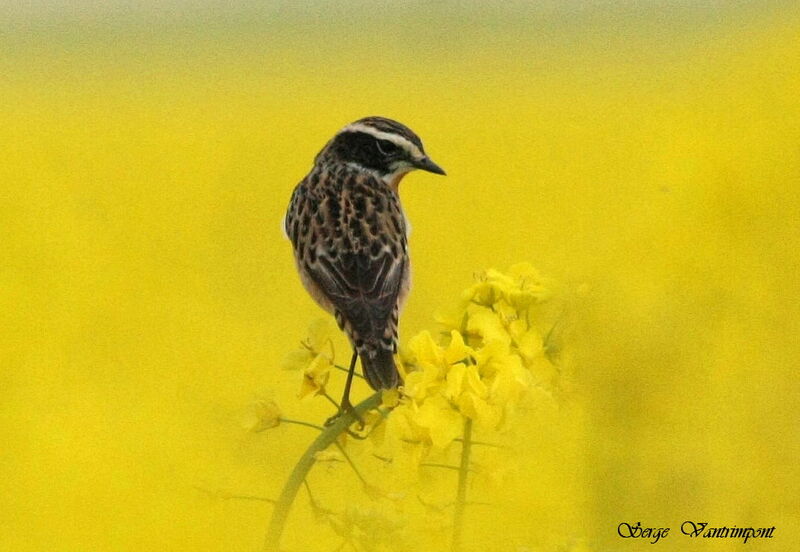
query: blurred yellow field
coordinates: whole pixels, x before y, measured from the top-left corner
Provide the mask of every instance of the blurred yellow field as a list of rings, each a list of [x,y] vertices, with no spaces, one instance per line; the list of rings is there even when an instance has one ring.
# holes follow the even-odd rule
[[[401,340],[437,328],[434,317],[452,307],[480,270],[530,262],[553,285],[561,314],[565,385],[524,413],[502,438],[509,448],[504,480],[470,488],[479,504],[466,509],[463,550],[530,552],[629,550],[651,547],[644,539],[620,539],[619,523],[673,528],[656,546],[662,550],[740,550],[741,539],[690,539],[679,532],[684,520],[776,528],[774,538],[747,543],[754,550],[789,551],[800,541],[800,454],[798,365],[800,170],[800,12],[789,2],[745,7],[666,4],[498,6],[406,3],[380,9],[367,2],[323,3],[305,9],[277,4],[236,8],[177,2],[130,13],[105,6],[3,9],[0,96],[0,390],[0,550],[261,550],[273,506],[257,497],[275,498],[315,430],[285,424],[257,434],[245,427],[254,401],[272,399],[291,418],[320,424],[332,412],[325,400],[297,398],[301,374],[281,369],[284,358],[306,337],[308,324],[324,315],[302,289],[280,226],[291,193],[326,140],[344,124],[367,115],[391,116],[415,129],[448,177],[416,173],[404,179],[400,194],[414,229],[410,239],[415,284],[401,320]],[[336,551],[343,539],[317,519],[302,495],[287,527],[286,550]],[[340,461],[315,467],[314,482],[324,496],[369,502]],[[449,545],[433,513],[428,526],[411,526],[409,544],[385,542],[373,550],[438,550]],[[333,372],[330,387],[337,396],[344,378]]]

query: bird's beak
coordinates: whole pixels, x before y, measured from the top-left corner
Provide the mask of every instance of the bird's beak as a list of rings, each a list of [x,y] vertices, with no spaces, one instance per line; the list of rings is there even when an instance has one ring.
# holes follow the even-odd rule
[[[446,175],[445,171],[428,157],[426,156],[414,162],[414,166],[420,169],[436,174],[442,175]]]

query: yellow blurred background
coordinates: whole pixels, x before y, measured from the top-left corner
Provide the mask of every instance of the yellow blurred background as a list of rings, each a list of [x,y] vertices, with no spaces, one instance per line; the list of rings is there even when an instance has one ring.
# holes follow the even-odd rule
[[[573,388],[561,406],[520,429],[516,482],[493,498],[494,506],[469,512],[466,549],[519,552],[646,549],[651,544],[617,537],[620,521],[674,529],[657,547],[663,550],[740,550],[740,540],[689,540],[678,533],[682,520],[708,521],[712,525],[777,526],[774,539],[747,543],[750,550],[790,551],[800,542],[800,386],[797,382],[800,271],[800,11],[794,3],[660,2],[591,3],[335,3],[197,3],[174,0],[158,6],[59,2],[2,8],[0,52],[0,549],[20,551],[153,550],[260,550],[271,504],[225,497],[225,493],[274,497],[313,433],[291,426],[253,436],[240,423],[254,397],[271,396],[294,418],[319,421],[331,413],[322,403],[296,401],[297,375],[278,368],[320,312],[300,287],[280,224],[290,193],[326,140],[342,125],[368,114],[394,117],[420,133],[431,156],[449,172],[446,179],[418,173],[405,179],[400,193],[413,227],[414,288],[401,322],[401,337],[432,327],[433,312],[454,303],[476,270],[527,261],[580,296],[570,300],[566,349],[572,361]],[[315,550],[335,550],[320,537]]]

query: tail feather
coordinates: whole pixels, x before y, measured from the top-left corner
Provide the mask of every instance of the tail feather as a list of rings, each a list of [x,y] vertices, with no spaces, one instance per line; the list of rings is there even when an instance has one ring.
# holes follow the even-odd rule
[[[358,352],[361,361],[363,374],[372,389],[378,390],[383,389],[392,389],[398,387],[400,380],[399,373],[396,367],[392,350],[376,347],[377,348],[363,349]]]

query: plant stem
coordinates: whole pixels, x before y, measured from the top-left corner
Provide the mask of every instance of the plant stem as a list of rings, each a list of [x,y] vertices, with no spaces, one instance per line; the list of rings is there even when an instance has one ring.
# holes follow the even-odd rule
[[[447,469],[458,471],[461,472],[461,467],[438,463],[421,463],[420,466],[425,467],[431,467]]]
[[[346,368],[342,366],[334,364],[333,367],[343,372],[348,373],[349,373],[349,368]],[[363,379],[365,377],[358,373],[354,373],[354,377],[355,377]]]
[[[289,419],[285,418],[280,418],[280,422],[283,423],[299,425],[308,427],[316,429],[322,432],[325,428],[321,426],[298,420]]]
[[[471,447],[472,420],[468,417],[464,423],[464,431],[462,445],[457,494],[454,516],[454,524],[452,546],[453,552],[459,552],[461,548],[464,510],[466,505],[467,482],[470,469],[469,470]]]
[[[243,495],[235,494],[224,491],[213,491],[197,486],[193,487],[209,496],[209,497],[214,498],[227,500],[228,499],[236,499],[267,502],[272,503],[278,502],[274,499],[253,495]]]
[[[338,411],[340,407],[340,406],[330,395],[323,391],[323,392],[319,394],[329,401]]]
[[[472,440],[470,445],[478,445],[490,447],[495,448],[505,448],[503,445],[492,443],[481,441]],[[463,439],[459,438],[457,438],[453,441],[464,443]]]
[[[356,421],[355,413],[360,416],[379,405],[381,401],[381,394],[380,390],[354,407],[354,411],[345,411],[331,425],[324,429],[303,454],[295,466],[289,478],[284,485],[282,492],[276,503],[266,536],[264,548],[265,552],[278,552],[282,533],[297,493],[315,462],[315,453],[324,450],[329,446]]]
[[[334,443],[343,455],[350,466],[351,467],[362,484],[366,486],[367,482],[360,472],[355,464],[347,453],[342,445],[338,442],[334,440]]]

